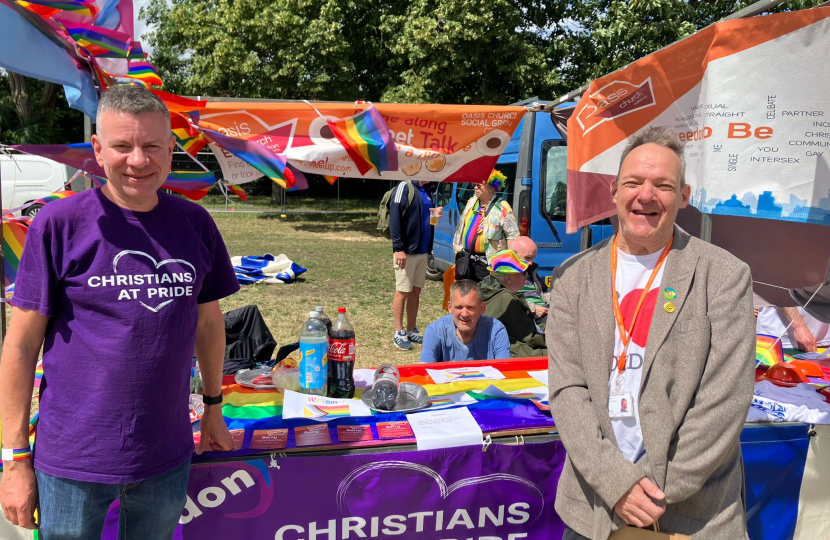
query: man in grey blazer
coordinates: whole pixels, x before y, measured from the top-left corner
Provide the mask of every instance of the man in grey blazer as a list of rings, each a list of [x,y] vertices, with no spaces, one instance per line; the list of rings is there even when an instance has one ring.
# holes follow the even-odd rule
[[[632,138],[625,149],[617,179],[610,186],[619,217],[619,234],[566,261],[554,271],[547,332],[550,367],[550,406],[568,455],[559,483],[555,508],[568,527],[564,539],[606,540],[612,531],[624,526],[649,527],[658,519],[661,530],[689,535],[696,540],[745,539],[744,475],[739,440],[754,388],[754,326],[751,279],[748,266],[724,250],[689,236],[673,224],[679,209],[687,206],[691,187],[685,184],[683,148],[674,133],[664,128],[649,128]]]

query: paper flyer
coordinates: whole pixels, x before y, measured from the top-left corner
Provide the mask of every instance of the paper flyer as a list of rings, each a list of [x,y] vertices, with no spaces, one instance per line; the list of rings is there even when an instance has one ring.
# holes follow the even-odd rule
[[[478,367],[468,367],[439,370],[426,369],[427,372],[436,384],[443,384],[455,382],[461,382],[485,380],[501,380],[506,378],[498,369],[491,366],[482,366]]]
[[[441,409],[472,404],[477,402],[477,400],[466,392],[461,392],[453,394],[440,396],[430,396],[428,400],[431,410]]]
[[[354,399],[341,399],[329,398],[322,396],[308,395],[286,390],[284,397],[282,419],[303,418],[323,422],[340,418],[349,417],[372,416],[372,412],[362,401]]]
[[[473,445],[481,445],[483,440],[482,431],[467,407],[451,409],[421,412],[406,415],[416,439],[418,450],[445,448]]]
[[[543,370],[539,371],[529,371],[527,372],[530,376],[538,381],[543,385],[547,387],[549,380],[549,374],[548,370]]]
[[[522,389],[510,391],[504,391],[492,385],[488,387],[479,394],[506,399],[523,399],[536,400],[546,402],[548,401],[549,390],[545,386],[526,389]]]

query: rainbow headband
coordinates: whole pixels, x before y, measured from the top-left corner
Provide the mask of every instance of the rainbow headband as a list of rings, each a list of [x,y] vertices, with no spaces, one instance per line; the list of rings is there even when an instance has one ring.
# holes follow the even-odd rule
[[[522,273],[528,268],[529,263],[521,258],[512,250],[503,250],[493,254],[490,258],[490,263],[487,268],[491,273],[500,275]]]
[[[496,192],[501,191],[505,187],[507,178],[504,174],[499,171],[494,169],[490,174],[488,178],[484,183],[484,185],[492,187]]]

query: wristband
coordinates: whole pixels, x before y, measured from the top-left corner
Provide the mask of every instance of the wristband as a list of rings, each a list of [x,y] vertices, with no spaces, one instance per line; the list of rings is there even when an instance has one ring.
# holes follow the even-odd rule
[[[207,406],[214,405],[218,405],[222,403],[223,399],[223,395],[221,392],[217,396],[213,396],[203,395],[203,403]]]
[[[19,449],[8,449],[4,448],[0,451],[2,459],[2,461],[18,461],[26,459],[31,456],[31,451],[29,447]]]

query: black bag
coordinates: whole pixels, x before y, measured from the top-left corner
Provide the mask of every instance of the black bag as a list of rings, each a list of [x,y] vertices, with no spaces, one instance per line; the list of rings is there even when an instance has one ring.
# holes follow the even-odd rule
[[[464,279],[470,279],[471,267],[471,257],[469,252],[462,248],[455,256],[455,280],[458,281]]]
[[[269,361],[277,345],[257,306],[249,305],[224,314],[226,340],[226,349],[223,370],[224,375],[231,375],[242,369],[253,369],[257,363],[263,363]]]

